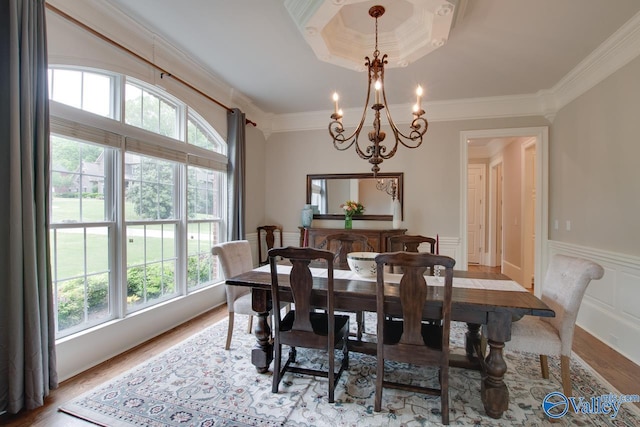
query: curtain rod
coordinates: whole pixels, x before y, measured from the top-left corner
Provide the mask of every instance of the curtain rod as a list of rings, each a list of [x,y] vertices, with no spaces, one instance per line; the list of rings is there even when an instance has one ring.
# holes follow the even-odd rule
[[[204,97],[230,112],[234,110],[195,87],[189,83],[166,70],[119,43],[83,23],[52,5],[47,2],[45,4],[46,8],[68,20],[97,37],[135,57],[160,72],[161,79],[165,77],[170,77]],[[252,124],[254,127],[258,125],[249,119],[245,119],[246,124]]]

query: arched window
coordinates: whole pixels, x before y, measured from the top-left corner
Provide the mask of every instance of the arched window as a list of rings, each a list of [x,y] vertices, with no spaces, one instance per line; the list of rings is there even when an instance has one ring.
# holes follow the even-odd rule
[[[55,296],[57,337],[63,337],[219,282],[219,273],[210,251],[224,233],[226,209],[226,143],[214,129],[189,106],[159,88],[129,77],[100,70],[65,67],[50,67],[49,84],[51,104],[51,160],[50,221],[52,268]]]

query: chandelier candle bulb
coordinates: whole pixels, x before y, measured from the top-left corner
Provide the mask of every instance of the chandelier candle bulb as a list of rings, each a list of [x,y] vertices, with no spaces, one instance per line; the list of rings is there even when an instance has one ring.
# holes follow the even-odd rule
[[[375,85],[374,83],[375,93],[375,102],[376,104],[380,104],[380,92],[382,85],[380,81],[381,80],[376,80]]]
[[[334,107],[334,111],[336,115],[341,115],[338,105],[339,96],[336,91],[335,93],[334,91],[333,95]]]

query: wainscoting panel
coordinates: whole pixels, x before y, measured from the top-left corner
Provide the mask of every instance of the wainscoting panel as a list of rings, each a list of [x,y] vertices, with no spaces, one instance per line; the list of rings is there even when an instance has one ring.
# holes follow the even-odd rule
[[[591,282],[586,292],[578,315],[577,324],[584,329],[640,366],[640,304],[640,258],[556,241],[549,241],[549,255],[562,254],[584,258],[598,263],[604,268],[605,273],[602,279]]]

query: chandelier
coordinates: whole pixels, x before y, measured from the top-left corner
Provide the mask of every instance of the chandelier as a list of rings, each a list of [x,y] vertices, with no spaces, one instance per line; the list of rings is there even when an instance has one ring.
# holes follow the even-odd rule
[[[360,158],[367,160],[373,165],[371,169],[375,178],[380,169],[379,165],[384,160],[392,158],[397,150],[399,143],[409,148],[416,148],[420,146],[429,123],[423,116],[425,112],[421,107],[422,87],[418,86],[416,91],[417,99],[413,109],[413,118],[408,136],[399,130],[392,119],[388,108],[384,86],[384,65],[388,63],[386,53],[381,57],[378,48],[378,18],[384,14],[385,10],[383,6],[377,5],[369,8],[369,15],[375,19],[375,47],[372,60],[367,55],[365,64],[368,69],[368,90],[364,110],[358,126],[351,135],[345,136],[343,122],[342,124],[343,113],[338,104],[339,97],[336,91],[333,96],[335,110],[331,116],[332,120],[329,124],[329,132],[333,140],[334,147],[342,152],[355,144],[356,151]],[[370,144],[363,149],[360,145],[358,140],[366,118],[372,87],[375,92],[374,101],[370,108],[374,110],[373,129],[367,133]],[[385,139],[386,135],[381,129],[380,115],[384,108],[387,120],[394,137],[393,145],[389,147],[381,144]]]

